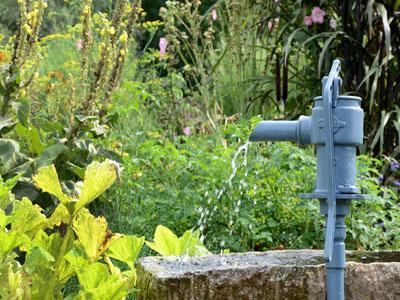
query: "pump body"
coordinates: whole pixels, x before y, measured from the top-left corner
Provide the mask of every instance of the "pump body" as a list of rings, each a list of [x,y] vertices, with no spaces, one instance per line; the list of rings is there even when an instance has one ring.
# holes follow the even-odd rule
[[[339,96],[339,91],[341,80],[338,76],[341,64],[336,60],[333,64],[330,74],[322,80],[323,86],[323,97],[316,97],[311,116],[302,116],[296,121],[264,121],[259,123],[250,135],[250,141],[294,141],[301,145],[311,144],[316,146],[317,166],[317,172],[315,188],[312,193],[299,195],[302,198],[319,199],[321,213],[327,217],[325,232],[325,256],[327,272],[327,292],[328,300],[337,300],[344,299],[345,238],[346,234],[344,217],[349,214],[350,206],[350,200],[359,200],[366,199],[366,195],[361,195],[356,185],[356,155],[357,147],[363,144],[363,127],[364,113],[361,107],[361,98],[352,96]]]

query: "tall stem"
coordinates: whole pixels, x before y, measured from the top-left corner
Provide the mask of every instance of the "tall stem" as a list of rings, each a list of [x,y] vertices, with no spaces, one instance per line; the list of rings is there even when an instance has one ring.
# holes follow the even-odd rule
[[[59,274],[59,269],[63,260],[67,248],[68,242],[70,239],[72,232],[72,225],[73,217],[71,217],[69,221],[65,235],[55,264],[51,279],[48,285],[48,288],[45,295],[44,300],[50,300],[54,299],[54,290],[57,283],[57,279]]]

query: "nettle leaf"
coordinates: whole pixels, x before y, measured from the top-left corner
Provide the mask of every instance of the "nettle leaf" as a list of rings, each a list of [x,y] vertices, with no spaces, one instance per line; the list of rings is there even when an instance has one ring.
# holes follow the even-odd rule
[[[33,180],[37,186],[44,192],[50,193],[56,197],[66,206],[68,206],[68,203],[72,201],[72,198],[71,198],[62,192],[61,186],[59,182],[58,175],[54,166],[54,165],[44,167],[40,168],[37,174],[33,176]]]
[[[95,161],[90,164],[85,171],[85,175],[83,185],[76,208],[78,210],[91,202],[97,198],[103,193],[116,181],[117,177],[117,170],[116,163],[108,159],[101,163]]]
[[[107,255],[111,257],[119,260],[126,263],[132,269],[134,269],[134,263],[144,243],[144,237],[140,237],[124,235],[119,239],[113,242],[109,249],[107,251]]]
[[[108,231],[106,219],[103,217],[97,217],[97,218],[90,214],[89,210],[84,208],[79,211],[78,215],[73,224],[73,228],[80,242],[83,247],[88,258],[91,263],[95,262],[99,259],[103,252],[107,250],[113,242],[121,237],[120,235],[113,235],[109,229]]]
[[[158,225],[155,232],[154,239],[154,243],[146,241],[146,244],[152,249],[163,256],[176,256],[181,254],[180,245],[178,237],[170,230],[166,227],[162,225]]]
[[[125,297],[126,293],[125,282],[116,275],[110,274],[107,268],[104,264],[99,263],[95,263],[80,269],[77,273],[79,283],[83,289],[79,294],[79,299],[99,299],[106,300],[121,299]]]
[[[39,231],[45,228],[47,220],[45,215],[42,213],[42,209],[40,206],[32,204],[32,202],[27,198],[23,198],[23,201],[13,201],[13,211],[9,218],[9,222],[11,223],[11,228],[10,232],[15,232],[19,234],[23,233],[27,235],[32,237],[36,235]]]

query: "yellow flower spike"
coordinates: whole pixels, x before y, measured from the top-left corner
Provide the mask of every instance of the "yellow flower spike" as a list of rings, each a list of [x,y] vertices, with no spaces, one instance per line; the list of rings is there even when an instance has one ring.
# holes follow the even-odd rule
[[[109,29],[109,33],[112,35],[115,35],[116,32],[114,27],[110,27]]]
[[[89,5],[85,5],[84,9],[83,10],[83,14],[85,15],[89,15],[90,13],[90,6]]]
[[[120,55],[122,56],[126,56],[126,51],[124,50],[120,50]]]
[[[24,24],[23,27],[26,32],[26,33],[31,34],[32,34],[32,29],[28,24]]]
[[[127,43],[128,38],[128,34],[124,31],[120,37],[120,42],[123,43]]]

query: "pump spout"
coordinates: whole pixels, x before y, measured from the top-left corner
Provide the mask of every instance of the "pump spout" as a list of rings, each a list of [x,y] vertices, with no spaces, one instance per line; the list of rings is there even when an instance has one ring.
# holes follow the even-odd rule
[[[300,144],[310,144],[311,128],[311,117],[301,116],[298,121],[263,121],[257,124],[250,136],[249,140],[253,142],[270,141],[291,141],[296,142]]]

